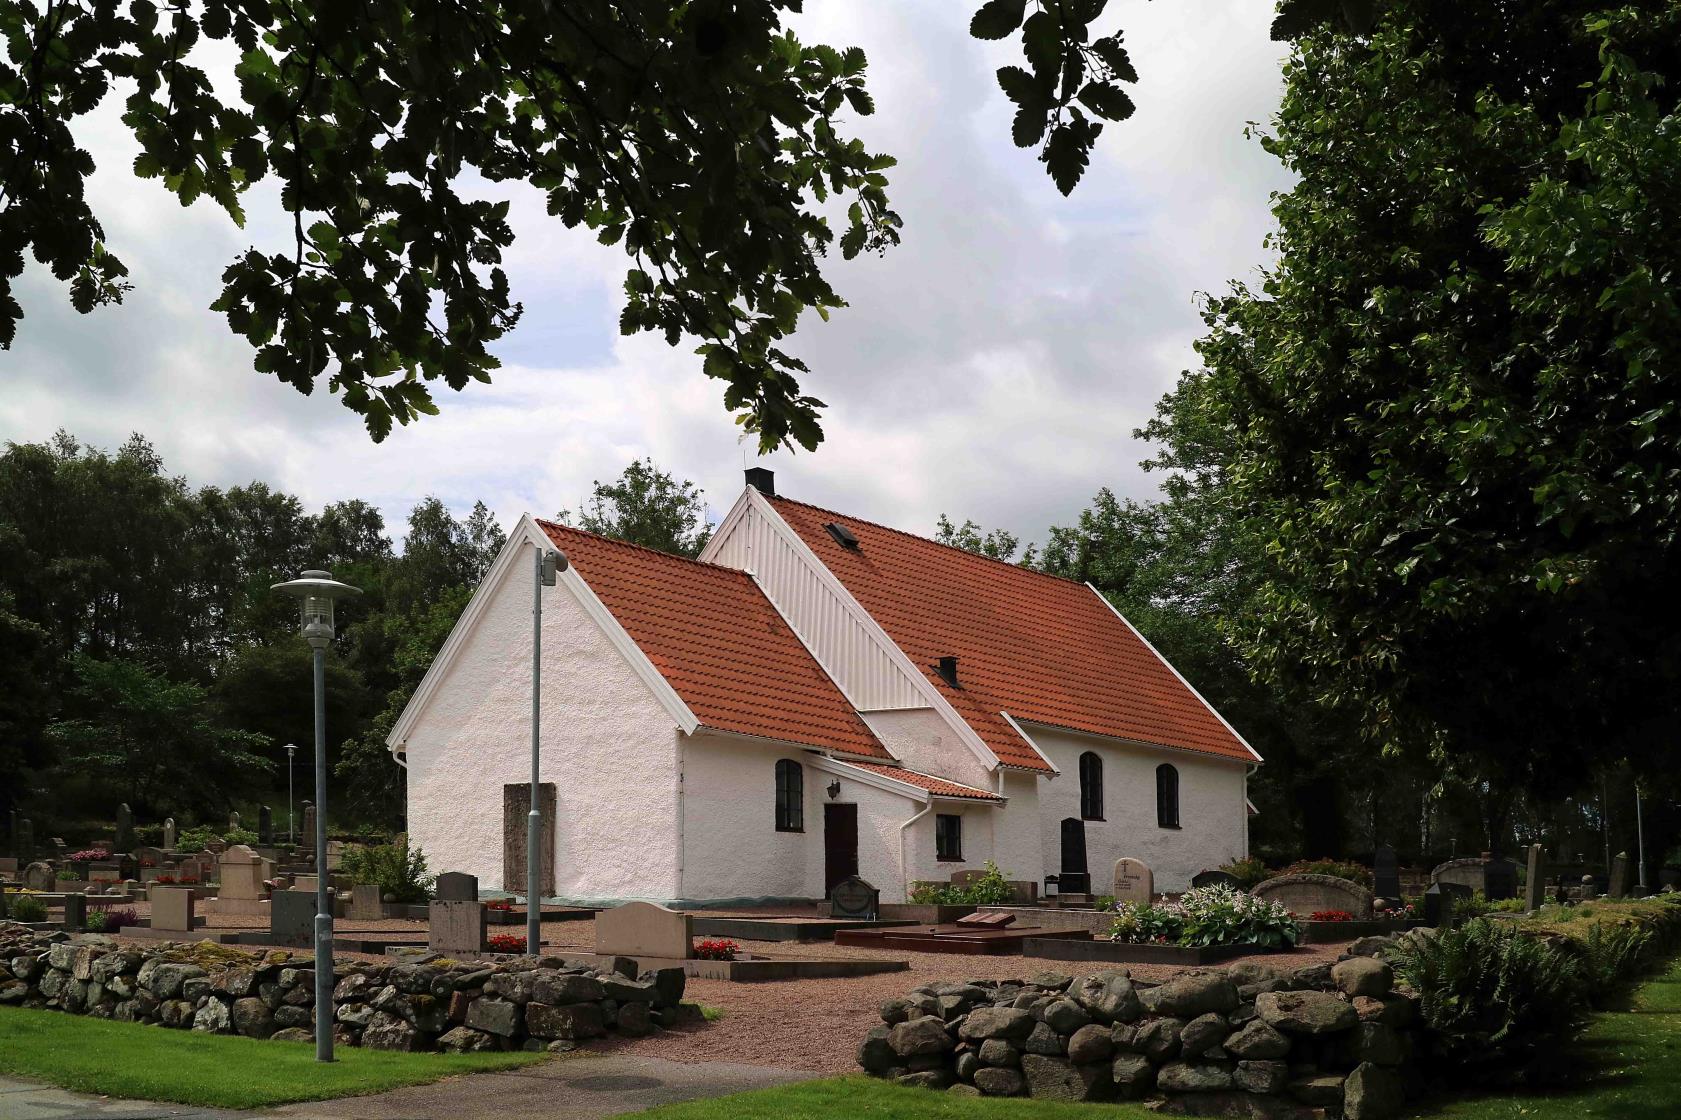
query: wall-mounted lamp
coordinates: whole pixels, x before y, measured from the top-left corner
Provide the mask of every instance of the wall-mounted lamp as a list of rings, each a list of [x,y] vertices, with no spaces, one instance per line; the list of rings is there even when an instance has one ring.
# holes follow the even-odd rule
[[[841,791],[841,785],[840,780],[836,779],[831,781],[826,788],[827,795],[832,800],[837,798]]]

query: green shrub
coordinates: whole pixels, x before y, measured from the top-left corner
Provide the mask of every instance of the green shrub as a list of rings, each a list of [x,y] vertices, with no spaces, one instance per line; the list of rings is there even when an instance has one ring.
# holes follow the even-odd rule
[[[1315,874],[1333,876],[1349,880],[1369,888],[1373,886],[1373,877],[1371,871],[1363,865],[1354,862],[1327,858],[1300,860],[1276,873],[1281,876],[1286,875]]]
[[[1248,890],[1273,876],[1261,859],[1254,856],[1230,860],[1218,869],[1233,876],[1241,889]]]
[[[428,901],[436,878],[427,873],[427,862],[420,848],[410,848],[405,838],[402,843],[349,848],[344,854],[339,870],[357,884],[378,884],[382,895],[393,895],[398,903],[416,904]]]
[[[1579,956],[1500,923],[1478,918],[1455,930],[1405,937],[1394,961],[1398,974],[1420,994],[1420,1009],[1430,1048],[1448,1071],[1463,1075],[1480,1070],[1532,1074],[1582,1027],[1586,1006],[1586,980]]]
[[[218,838],[218,834],[212,826],[202,825],[185,829],[178,834],[176,850],[183,853],[196,853],[206,851],[211,843]]]
[[[221,838],[228,846],[241,845],[256,845],[261,841],[258,832],[242,828],[234,828],[223,833]]]
[[[1152,904],[1128,903],[1120,906],[1111,929],[1111,940],[1137,943],[1156,942],[1192,947],[1238,945],[1257,945],[1272,948],[1294,947],[1300,935],[1300,924],[1286,907],[1225,886],[1210,886],[1189,890],[1177,901]]]
[[[988,860],[984,865],[984,876],[967,884],[923,884],[913,889],[910,896],[910,902],[923,905],[1002,905],[1010,902],[1015,898],[1014,890],[994,861]]]
[[[1636,924],[1595,923],[1589,929],[1586,936],[1574,944],[1578,950],[1589,996],[1596,1006],[1603,1007],[1614,1001],[1630,983],[1646,971],[1650,953],[1657,939],[1652,930]]]
[[[9,899],[10,917],[18,922],[33,923],[46,921],[48,917],[48,909],[45,903],[32,895],[14,895]]]
[[[146,846],[161,846],[163,838],[164,829],[162,823],[156,824],[140,824],[133,826],[133,836],[137,845]]]

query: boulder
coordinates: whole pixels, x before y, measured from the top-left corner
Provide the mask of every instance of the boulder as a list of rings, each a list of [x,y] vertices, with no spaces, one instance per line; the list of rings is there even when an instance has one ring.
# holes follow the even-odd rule
[[[951,1072],[942,1068],[908,1073],[894,1079],[899,1084],[917,1088],[942,1089],[950,1087],[955,1079]]]
[[[1334,1073],[1297,1078],[1289,1083],[1288,1089],[1291,1096],[1307,1105],[1329,1109],[1341,1109],[1344,1092],[1344,1078]]]
[[[1045,1008],[1042,1017],[1043,1022],[1058,1033],[1064,1035],[1069,1035],[1092,1022],[1091,1017],[1073,1000],[1058,1000]]]
[[[955,1048],[955,1042],[947,1032],[943,1020],[932,1016],[922,1016],[893,1026],[889,1032],[889,1045],[900,1058],[910,1058],[920,1055],[949,1053]]]
[[[298,1027],[290,1027],[277,1031],[270,1037],[270,1041],[274,1041],[308,1043],[314,1040],[313,1030],[300,1026]]]
[[[1025,1039],[1033,1030],[1035,1024],[1032,1016],[1025,1010],[1007,1007],[983,1007],[970,1012],[959,1030],[960,1036],[966,1039],[980,1041],[992,1039],[1017,1040]]]
[[[493,974],[484,984],[484,995],[494,996],[522,1006],[534,998],[539,974],[535,971],[523,971],[521,972],[505,972]]]
[[[1396,1066],[1402,1063],[1406,1055],[1406,1047],[1401,1034],[1393,1028],[1380,1022],[1363,1022],[1357,1027],[1355,1053],[1361,1062],[1378,1066]]]
[[[1258,1018],[1246,1024],[1235,1034],[1228,1037],[1223,1043],[1223,1048],[1241,1059],[1260,1060],[1282,1058],[1290,1052],[1290,1041],[1284,1034],[1263,1019]]]
[[[192,1018],[192,1029],[199,1032],[212,1033],[229,1033],[231,1029],[231,1016],[228,1006],[218,999],[212,998],[205,1001]]]
[[[231,1010],[230,1018],[233,1029],[246,1037],[257,1038],[267,1038],[275,1031],[275,1015],[260,998],[248,996],[234,1000]]]
[[[536,1038],[575,1040],[599,1037],[607,1033],[602,1012],[598,1005],[583,1003],[556,1006],[531,1000],[523,1009],[528,1033]],[[620,1009],[621,1027],[625,1011],[630,1005]]]
[[[368,1049],[398,1051],[416,1051],[424,1048],[424,1037],[407,1021],[397,1016],[384,1012],[376,1012],[371,1018],[361,1035],[361,1045]]]
[[[1026,986],[1051,991],[1062,991],[1068,988],[1073,979],[1070,975],[1048,971],[1036,974],[1025,981]]]
[[[601,981],[606,998],[620,1003],[637,1002],[654,1003],[658,998],[659,992],[655,984],[616,976],[608,976]]]
[[[206,976],[205,970],[195,965],[187,963],[164,962],[153,965],[149,976],[140,976],[140,983],[160,999],[172,999],[180,996],[187,981]],[[146,965],[140,970],[143,975],[146,971]]]
[[[983,1065],[1003,1067],[1015,1067],[1019,1065],[1021,1055],[1019,1049],[1002,1039],[993,1038],[983,1041],[978,1051],[978,1059]]]
[[[1359,1021],[1352,1005],[1330,993],[1314,991],[1264,993],[1257,998],[1256,1006],[1262,1020],[1285,1032],[1317,1036],[1350,1029]]]
[[[523,1018],[522,1009],[511,1001],[485,996],[473,1001],[469,1008],[465,1025],[510,1039],[517,1034]]]
[[[1138,1031],[1133,1042],[1133,1049],[1159,1063],[1170,1059],[1179,1052],[1180,1037],[1184,1024],[1181,1020],[1170,1018],[1160,1018],[1144,1024]]]
[[[1037,1099],[1076,1101],[1108,1100],[1113,1090],[1110,1067],[1107,1063],[1077,1066],[1062,1058],[1036,1054],[1024,1054],[1022,1061],[1022,1073],[1031,1096]]]
[[[1339,990],[1350,997],[1362,996],[1379,997],[1389,992],[1393,984],[1392,968],[1386,963],[1374,957],[1356,956],[1337,962],[1332,968],[1332,981]]]
[[[1195,1018],[1185,1025],[1181,1033],[1181,1053],[1188,1057],[1198,1055],[1209,1049],[1220,1045],[1231,1033],[1231,1028],[1224,1016],[1217,1012],[1209,1012]]]
[[[857,1062],[868,1074],[881,1076],[898,1064],[898,1058],[889,1043],[889,1027],[873,1027],[860,1045],[857,1055]]]
[[[974,1086],[983,1094],[989,1096],[1012,1097],[1021,1095],[1026,1088],[1026,1081],[1022,1073],[1016,1069],[999,1066],[990,1066],[977,1069],[974,1076]]]
[[[890,998],[882,1003],[880,1010],[880,1017],[882,1021],[890,1026],[903,1022],[912,1017],[913,1009],[909,1001],[901,998]]]
[[[1143,1005],[1132,981],[1125,973],[1107,975],[1105,978],[1091,977],[1079,988],[1078,1003],[1100,1022],[1133,1021],[1143,1014]]]
[[[467,1053],[492,1050],[497,1049],[497,1036],[462,1026],[456,1026],[438,1038],[437,1045],[439,1050],[452,1053]]]
[[[1065,1053],[1066,1046],[1064,1038],[1045,1023],[1036,1023],[1028,1037],[1022,1044],[1022,1048],[1025,1052],[1051,1056],[1061,1055]]]
[[[1343,1113],[1346,1120],[1388,1120],[1401,1114],[1404,1103],[1404,1096],[1401,1078],[1395,1070],[1363,1061],[1345,1080],[1343,1098]]]
[[[1227,1013],[1235,1009],[1239,1002],[1237,988],[1229,976],[1222,972],[1207,971],[1184,973],[1174,977],[1158,987],[1146,990],[1141,997],[1145,1007],[1162,1015],[1188,1019],[1210,1012]]]
[[[1238,1062],[1233,1074],[1234,1087],[1253,1093],[1277,1093],[1283,1091],[1289,1079],[1288,1065],[1284,1062],[1273,1060],[1246,1060]]]
[[[1231,1088],[1233,1081],[1232,1071],[1219,1065],[1199,1063],[1172,1062],[1163,1065],[1157,1072],[1156,1083],[1159,1091],[1177,1093],[1213,1092]]]
[[[1149,1059],[1142,1055],[1127,1053],[1115,1057],[1111,1065],[1111,1077],[1117,1094],[1125,1099],[1138,1099],[1148,1095],[1155,1086],[1156,1072]]]
[[[1113,1055],[1113,1043],[1109,1028],[1095,1023],[1081,1027],[1072,1034],[1067,1045],[1067,1055],[1070,1061],[1077,1065],[1106,1061]]]
[[[552,974],[539,977],[532,986],[529,999],[551,1005],[564,1005],[597,1002],[605,998],[606,993],[602,983],[593,977],[565,974]]]

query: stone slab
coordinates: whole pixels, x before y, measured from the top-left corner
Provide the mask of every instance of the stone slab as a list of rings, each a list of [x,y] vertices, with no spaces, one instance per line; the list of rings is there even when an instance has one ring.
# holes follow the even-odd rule
[[[483,904],[475,900],[442,900],[432,902],[429,911],[427,945],[435,952],[476,954],[485,951],[485,925]]]
[[[600,955],[686,959],[692,956],[692,916],[647,902],[631,902],[601,912],[595,918],[595,952]]]
[[[189,932],[195,928],[195,892],[190,888],[163,886],[153,886],[149,891],[149,899],[151,906],[150,929]]]

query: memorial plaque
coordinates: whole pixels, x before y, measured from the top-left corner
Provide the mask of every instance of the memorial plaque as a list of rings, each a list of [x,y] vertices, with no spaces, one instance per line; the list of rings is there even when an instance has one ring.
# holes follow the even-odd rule
[[[875,920],[879,912],[879,891],[866,881],[856,876],[851,876],[838,882],[829,894],[831,917],[852,919]]]
[[[438,901],[477,901],[479,897],[479,884],[476,876],[460,872],[446,872],[437,877],[435,885],[435,896]]]
[[[1148,904],[1154,899],[1153,873],[1150,867],[1141,860],[1130,857],[1123,857],[1115,862],[1113,870],[1113,895],[1117,904],[1128,902]]]
[[[619,956],[635,958],[686,959],[692,955],[692,921],[689,915],[647,902],[630,902],[598,913],[595,920],[595,953],[600,956]]]

